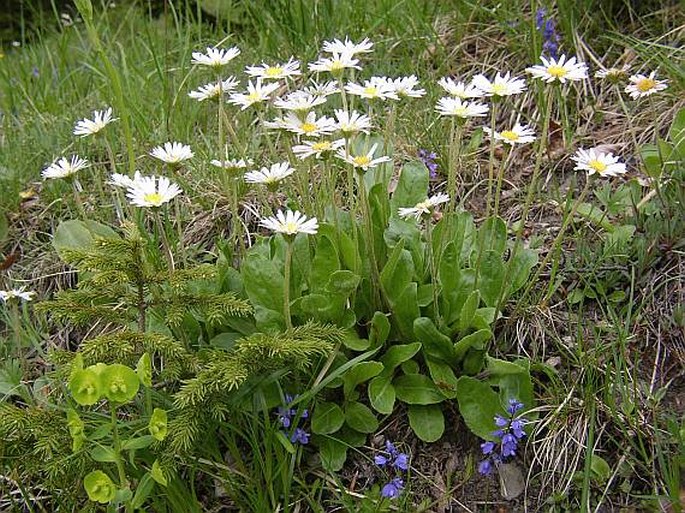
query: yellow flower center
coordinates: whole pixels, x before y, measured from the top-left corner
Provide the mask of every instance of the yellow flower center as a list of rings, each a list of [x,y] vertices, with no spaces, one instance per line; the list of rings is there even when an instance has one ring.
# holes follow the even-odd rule
[[[552,65],[547,68],[547,70],[548,74],[556,78],[562,78],[566,76],[568,72],[563,66],[557,65]]]
[[[310,123],[306,122],[301,125],[301,130],[306,134],[308,134],[317,130],[317,126],[313,123]]]
[[[272,66],[265,69],[265,75],[268,77],[275,77],[280,76],[283,72],[284,71],[282,67]]]
[[[505,138],[506,140],[514,142],[519,140],[519,135],[515,132],[510,130],[506,130],[500,133],[501,137]]]
[[[454,107],[453,113],[455,116],[462,117],[467,117],[468,113],[467,108],[464,106],[459,106],[455,108]]]
[[[369,86],[364,89],[364,93],[369,96],[377,96],[378,94],[378,90],[376,87],[372,86]]]
[[[342,70],[344,66],[342,61],[340,60],[335,60],[331,62],[330,67],[331,71],[338,71]]]
[[[327,141],[320,141],[322,142],[317,142],[313,144],[312,145],[312,149],[316,151],[322,151],[329,150],[331,147],[331,142]]]
[[[493,84],[492,87],[492,91],[494,95],[502,96],[505,92],[506,92],[507,88],[505,84],[497,83],[499,84]]]
[[[415,205],[415,209],[418,211],[425,212],[429,210],[430,210],[431,206],[432,206],[429,200],[426,200]]]
[[[154,205],[157,206],[161,205],[163,201],[163,197],[157,192],[145,194],[142,199],[146,202]]]
[[[644,78],[637,81],[635,85],[638,91],[642,92],[646,92],[656,87],[657,84],[655,80],[648,78]]]
[[[588,162],[588,166],[594,170],[598,173],[601,174],[606,170],[608,166],[603,162],[600,161],[596,159],[594,159]]]
[[[368,165],[371,161],[370,157],[366,155],[360,155],[362,156],[357,156],[353,158],[353,161],[355,165],[360,166],[364,166]]]
[[[247,97],[248,100],[253,102],[258,101],[262,98],[261,97],[259,93],[255,91],[256,92],[251,92]]]
[[[285,232],[289,234],[293,234],[298,232],[298,227],[297,223],[293,221],[288,221],[290,222],[286,222],[283,226]]]

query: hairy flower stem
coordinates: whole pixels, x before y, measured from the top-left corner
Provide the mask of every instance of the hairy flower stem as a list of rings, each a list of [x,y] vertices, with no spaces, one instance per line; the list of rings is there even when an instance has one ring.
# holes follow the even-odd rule
[[[290,308],[290,292],[291,270],[294,236],[285,236],[286,244],[286,248],[284,268],[284,285],[283,312],[287,330],[289,331],[293,329]]]
[[[175,270],[175,266],[173,258],[173,254],[165,231],[165,227],[161,218],[158,208],[153,208],[153,214],[155,219],[159,234],[159,238],[161,239],[167,261],[168,267],[170,272]]]
[[[492,203],[492,190],[494,179],[494,161],[496,141],[494,134],[496,129],[495,125],[496,123],[497,97],[493,95],[492,99],[490,125],[491,134],[490,135],[490,141],[488,181],[487,204],[486,217],[490,218]]]
[[[119,481],[119,489],[125,489],[129,487],[129,483],[126,477],[125,469],[123,460],[121,456],[121,444],[118,430],[117,411],[116,404],[110,403],[113,446],[113,450],[115,462],[117,468]],[[125,502],[125,509],[126,513],[133,513],[133,509],[130,500]]]
[[[440,315],[439,302],[439,292],[440,294],[439,279],[437,269],[436,255],[434,250],[432,234],[433,228],[430,217],[425,220],[425,233],[428,255],[431,277],[431,286],[433,298],[434,314],[439,329],[443,323]]]
[[[571,134],[569,117],[568,112],[567,102],[564,97],[561,84],[555,84],[554,87],[556,91],[558,99],[558,103],[561,107],[562,121],[562,139],[564,150],[568,147],[568,134]]]
[[[498,172],[497,183],[494,202],[494,216],[497,217],[499,212],[499,206],[501,194],[501,190],[503,179],[504,173],[506,169],[510,159],[513,153],[514,145],[511,145],[504,158],[499,168]]]
[[[384,296],[375,252],[375,243],[373,233],[373,223],[371,217],[369,202],[364,180],[364,173],[358,173],[359,189],[359,194],[361,198],[360,204],[362,212],[362,222],[366,232],[365,236],[367,243],[367,250],[369,255],[371,275],[371,285],[373,292],[375,310],[382,311],[382,297]]]
[[[225,144],[223,132],[224,103],[223,98],[223,83],[220,72],[216,72],[216,76],[218,83],[219,90],[218,101],[217,123],[218,127],[218,148],[220,155],[224,153]]]
[[[120,193],[118,187],[114,187],[112,191],[112,197],[114,202],[117,218],[121,222],[125,219],[124,214],[122,206],[122,202],[120,200]],[[116,173],[116,161],[114,153],[110,142],[108,136],[103,137],[105,144],[106,150],[108,155],[110,167],[110,173]],[[99,179],[97,183],[100,183]]]
[[[239,208],[239,202],[238,181],[235,176],[231,175],[230,174],[229,179],[231,183],[231,222],[232,226],[231,231],[231,245],[232,249],[239,248],[239,261],[244,256],[246,249],[244,240],[242,236],[242,229]]]
[[[461,149],[463,130],[463,122],[460,120],[455,120],[453,116],[451,123],[448,156],[448,184],[447,188],[450,199],[450,204],[449,211],[454,212],[456,208],[457,188],[457,171],[460,167]]]
[[[19,359],[20,364],[22,371],[22,376],[25,369],[26,361],[22,354],[22,326],[20,318],[18,300],[15,299],[12,303],[10,309],[10,319],[13,335],[13,340],[15,348],[15,357]]]
[[[82,189],[80,182],[74,177],[72,181],[72,185],[76,202],[77,209],[81,218],[85,221],[87,218],[83,201],[80,192]]]

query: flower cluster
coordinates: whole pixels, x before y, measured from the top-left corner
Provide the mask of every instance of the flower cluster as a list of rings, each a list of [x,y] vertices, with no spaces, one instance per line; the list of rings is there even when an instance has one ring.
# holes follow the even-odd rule
[[[298,397],[297,395],[293,396],[289,394],[285,394],[285,400],[286,406],[282,406],[278,408],[278,419],[284,429],[290,429],[294,420],[303,419],[308,418],[309,414],[308,410],[304,409],[298,417],[297,415],[298,411],[295,409],[290,407],[291,403]],[[295,444],[306,445],[309,441],[310,434],[307,431],[300,427],[296,427],[290,436],[290,441]]]
[[[429,175],[431,179],[435,179],[437,176],[438,165],[435,159],[437,159],[437,155],[435,152],[431,152],[425,149],[419,149],[418,154],[419,159],[422,161],[429,171]]]
[[[399,451],[392,442],[386,440],[386,450],[375,456],[374,461],[377,466],[381,468],[388,469],[395,473],[403,472],[407,472],[409,468],[409,456],[405,453]],[[404,480],[397,474],[386,484],[382,487],[381,492],[382,497],[394,499],[398,497],[404,487]]]
[[[536,14],[536,29],[542,33],[543,39],[542,52],[552,58],[557,59],[560,38],[556,30],[556,25],[555,20],[551,16],[547,18],[547,10],[541,7]]]
[[[516,414],[525,406],[516,399],[510,399],[506,410],[508,414],[507,418],[497,415],[494,418],[495,425],[500,429],[495,430],[492,434],[498,441],[487,441],[481,444],[481,449],[486,458],[480,462],[478,468],[480,474],[487,475],[491,475],[496,465],[503,462],[508,458],[515,456],[519,442],[526,434],[524,430],[525,419]]]

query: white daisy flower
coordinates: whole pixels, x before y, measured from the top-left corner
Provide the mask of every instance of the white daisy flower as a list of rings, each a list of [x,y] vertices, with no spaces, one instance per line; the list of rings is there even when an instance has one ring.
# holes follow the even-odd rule
[[[292,151],[299,159],[303,160],[314,155],[316,159],[322,158],[323,154],[334,151],[344,146],[345,142],[343,139],[331,141],[327,140],[315,141],[304,141],[303,144],[293,146]]]
[[[606,69],[602,69],[595,72],[594,76],[598,78],[605,78],[613,82],[616,82],[627,78],[627,74],[630,68],[630,65],[624,65],[620,68],[613,67]]]
[[[576,163],[575,170],[587,170],[589,175],[597,174],[601,176],[615,176],[623,174],[627,171],[625,163],[621,163],[619,157],[615,156],[611,153],[605,153],[595,148],[587,150],[580,148],[571,158]]]
[[[252,159],[236,159],[218,160],[214,159],[210,161],[210,164],[216,167],[229,171],[235,171],[245,169],[253,164]]]
[[[31,301],[36,293],[32,291],[26,291],[24,287],[20,287],[5,291],[4,290],[0,291],[0,300],[6,303],[12,300],[16,299],[20,299],[24,301]]]
[[[158,146],[152,149],[150,153],[151,156],[172,165],[177,165],[186,160],[191,159],[194,155],[189,145],[178,142],[167,142],[162,146]]]
[[[287,63],[272,65],[263,63],[259,66],[247,66],[245,73],[256,78],[276,80],[301,75],[300,66],[300,62],[291,57]]]
[[[536,65],[526,68],[526,71],[531,74],[535,78],[539,78],[548,83],[557,81],[563,83],[582,80],[588,78],[587,67],[584,63],[576,62],[576,57],[572,57],[568,59],[564,54],[558,60],[541,56],[542,65]]]
[[[414,75],[409,75],[411,76],[392,79],[388,79],[388,84],[392,86],[396,94],[400,97],[406,97],[419,98],[425,95],[426,91],[423,89],[414,89],[418,84],[418,78]]]
[[[494,139],[499,140],[505,143],[513,146],[517,144],[524,144],[532,142],[536,139],[533,130],[526,125],[521,125],[520,123],[516,123],[514,127],[510,130],[505,130],[501,132],[494,131]],[[483,127],[483,131],[489,136],[492,136],[492,130],[488,127]]]
[[[270,95],[277,90],[280,86],[279,82],[275,82],[264,85],[261,79],[257,78],[256,83],[248,82],[246,93],[235,93],[230,96],[229,102],[233,104],[240,105],[242,111],[255,104],[263,102],[268,100]]]
[[[472,81],[472,85],[483,93],[484,96],[490,96],[501,97],[519,94],[526,90],[525,80],[511,77],[510,71],[503,75],[498,72],[492,82],[484,74],[479,74],[473,77]]]
[[[183,192],[176,183],[171,183],[169,179],[162,176],[158,177],[152,176],[139,176],[127,190],[127,195],[132,205],[145,208],[150,207],[156,208],[168,202]]]
[[[316,218],[312,218],[308,220],[306,216],[298,211],[287,210],[285,214],[280,210],[278,210],[275,217],[269,217],[262,220],[260,225],[272,231],[286,235],[295,235],[299,233],[311,234],[312,235],[316,234],[318,230],[318,222]]]
[[[433,209],[438,205],[449,201],[449,196],[445,193],[439,193],[421,202],[420,202],[413,207],[398,208],[398,215],[403,218],[414,217],[418,220],[425,214],[430,214]]]
[[[335,116],[337,120],[337,130],[341,131],[345,137],[349,138],[350,136],[360,132],[369,134],[371,126],[371,119],[367,115],[358,113],[357,111],[352,111],[351,113],[341,109],[335,109]]]
[[[304,135],[310,137],[318,137],[322,135],[331,133],[336,130],[336,122],[331,118],[324,116],[317,119],[315,112],[309,112],[304,120],[300,118],[292,112],[288,112],[283,120],[282,128],[299,135]]]
[[[383,156],[374,159],[374,153],[378,146],[376,142],[366,154],[354,155],[351,151],[347,151],[343,148],[338,149],[336,155],[339,158],[351,164],[355,167],[363,171],[373,168],[380,164],[392,160],[387,156]]]
[[[489,110],[489,106],[476,101],[465,101],[458,97],[444,97],[439,99],[435,109],[440,115],[447,116],[455,116],[464,119],[475,117],[481,117],[485,116]]]
[[[648,96],[656,92],[662,91],[667,88],[667,80],[656,80],[656,71],[652,71],[649,76],[637,74],[630,77],[630,84],[625,88],[625,92],[629,94],[634,99]]]
[[[390,83],[386,77],[372,77],[369,80],[365,80],[363,86],[355,83],[350,83],[345,86],[345,90],[349,93],[369,100],[378,99],[384,100],[388,99],[399,100],[391,80]]]
[[[328,53],[335,53],[339,54],[346,53],[350,55],[354,55],[360,53],[369,53],[373,51],[373,44],[367,37],[359,43],[353,43],[347,36],[344,42],[338,39],[334,39],[333,41],[327,41],[323,43],[322,51]]]
[[[308,112],[316,106],[324,104],[327,101],[325,96],[316,96],[304,91],[296,91],[283,98],[277,98],[274,102],[274,106],[281,109],[302,113]]]
[[[481,98],[485,95],[483,92],[472,84],[466,84],[460,81],[458,82],[448,77],[444,77],[438,81],[438,84],[450,95],[464,100],[472,98]]]
[[[110,178],[107,184],[118,187],[123,188],[129,188],[134,186],[135,182],[139,180],[142,176],[140,171],[135,171],[134,178],[130,178],[129,176],[123,174],[117,173],[113,173]]]
[[[112,117],[112,108],[110,107],[105,110],[93,112],[93,119],[84,119],[77,121],[73,131],[73,134],[78,136],[85,137],[96,134],[106,127],[105,126],[118,119]]]
[[[270,168],[263,167],[259,170],[250,171],[244,175],[245,182],[256,184],[264,184],[269,186],[273,186],[291,174],[295,171],[288,162],[271,164]]]
[[[340,53],[333,53],[331,58],[320,58],[316,61],[312,63],[309,63],[309,67],[310,71],[319,72],[329,72],[335,74],[341,73],[344,69],[351,68],[361,70],[361,68],[358,64],[359,60],[354,58],[352,54],[345,52]]]
[[[199,52],[193,52],[191,63],[213,67],[217,68],[225,65],[241,53],[237,47],[233,47],[228,49],[223,49],[208,47],[206,54]]]
[[[228,79],[217,82],[209,83],[199,87],[198,89],[188,93],[189,97],[198,101],[204,101],[210,99],[218,98],[220,94],[225,94],[230,92],[235,89],[239,82],[235,77],[229,77]]]
[[[49,179],[64,178],[70,176],[83,169],[89,166],[88,160],[83,159],[76,155],[73,155],[69,161],[63,157],[53,163],[42,171],[42,178]]]
[[[303,91],[316,97],[326,97],[340,92],[338,85],[335,81],[330,81],[319,83],[313,80],[312,80],[310,86],[304,87]]]

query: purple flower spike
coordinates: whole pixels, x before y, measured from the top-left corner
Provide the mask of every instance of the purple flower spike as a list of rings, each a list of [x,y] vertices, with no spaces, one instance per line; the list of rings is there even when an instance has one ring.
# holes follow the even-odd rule
[[[512,420],[510,427],[515,437],[519,439],[523,438],[526,434],[523,428],[525,423],[523,419],[519,418]]]
[[[381,493],[382,497],[393,499],[398,498],[404,486],[403,479],[396,477],[391,481],[382,487]]]
[[[483,475],[489,475],[493,473],[494,468],[492,462],[488,459],[481,461],[478,466],[478,472]]]
[[[495,442],[489,441],[482,444],[481,444],[482,453],[485,455],[488,455],[492,453],[496,446]]]
[[[293,443],[298,443],[302,445],[308,444],[310,435],[304,429],[300,428],[296,428],[291,437],[290,440]]]
[[[523,403],[522,403],[515,399],[510,399],[509,401],[509,405],[507,408],[507,412],[511,415],[515,415],[518,411],[524,407]]]
[[[502,417],[503,416],[498,415],[496,416],[495,417],[495,422],[496,426],[501,427],[505,427],[509,424],[509,420]]]
[[[388,459],[384,456],[379,454],[375,456],[374,460],[376,465],[380,467],[384,466],[388,463]]]
[[[408,470],[408,455],[403,453],[399,453],[395,459],[393,463],[394,467],[401,470],[406,471]]]

